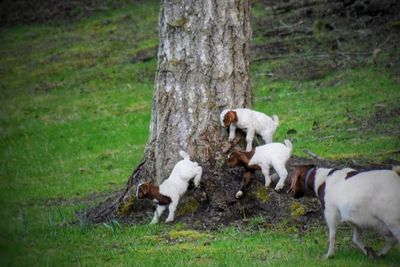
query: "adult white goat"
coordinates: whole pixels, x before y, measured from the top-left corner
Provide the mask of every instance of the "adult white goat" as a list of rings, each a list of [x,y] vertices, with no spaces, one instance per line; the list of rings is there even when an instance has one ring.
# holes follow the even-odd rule
[[[326,257],[330,257],[333,255],[336,230],[340,221],[345,221],[351,224],[354,230],[353,235],[353,241],[363,252],[367,256],[375,257],[375,253],[371,248],[366,246],[361,239],[362,229],[369,228],[375,229],[382,234],[386,240],[386,244],[378,254],[379,257],[387,254],[395,243],[400,241],[400,167],[394,167],[393,170],[375,170],[362,172],[358,172],[353,169],[347,168],[341,170],[322,168],[317,168],[311,165],[298,167],[293,171],[291,186],[288,192],[292,192],[294,197],[297,198],[307,195],[318,196],[324,210],[325,219],[329,229],[329,248]]]

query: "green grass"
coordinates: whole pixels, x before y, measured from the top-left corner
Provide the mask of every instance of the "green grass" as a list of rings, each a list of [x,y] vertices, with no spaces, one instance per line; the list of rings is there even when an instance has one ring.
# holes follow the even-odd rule
[[[400,116],[391,116],[375,122],[374,115],[382,110],[382,107],[388,110],[399,108],[400,92],[400,86],[393,77],[387,73],[382,73],[380,69],[366,67],[353,70],[339,71],[330,75],[321,81],[278,81],[271,83],[264,81],[258,83],[259,87],[255,91],[255,103],[254,108],[270,114],[280,114],[281,124],[277,131],[277,139],[280,140],[289,137],[294,139],[295,153],[303,156],[303,149],[308,149],[323,157],[332,159],[343,158],[368,158],[373,161],[378,162],[386,158],[385,152],[389,152],[398,149],[400,143],[398,126],[400,122]],[[297,134],[286,134],[291,129],[296,130]],[[388,155],[398,159],[398,155]]]
[[[244,266],[275,265],[370,266],[374,265],[393,266],[399,262],[398,252],[393,250],[387,258],[374,262],[365,257],[351,244],[349,231],[345,230],[339,235],[335,260],[321,260],[327,248],[327,238],[324,225],[303,233],[292,226],[253,230],[264,221],[262,216],[254,218],[248,227],[238,228],[230,227],[214,232],[189,232],[186,225],[121,225],[117,223],[104,225],[88,225],[84,218],[77,222],[76,212],[96,203],[109,192],[122,188],[135,165],[140,161],[148,136],[154,75],[156,68],[156,58],[144,63],[131,64],[131,58],[139,51],[157,46],[158,1],[148,1],[125,9],[105,11],[75,23],[22,26],[0,29],[0,178],[0,265],[5,266],[152,266],[156,265],[177,266]],[[378,122],[368,123],[377,111],[399,109],[400,89],[395,77],[378,66],[361,67],[354,70],[337,70],[321,80],[307,81],[271,80],[259,75],[280,65],[282,61],[252,64],[252,81],[255,98],[254,109],[281,116],[281,125],[277,133],[277,140],[285,139],[290,128],[298,132],[289,136],[294,139],[295,155],[302,155],[305,147],[326,158],[346,158],[361,157],[376,161],[400,157],[387,152],[399,149],[399,138],[393,132],[398,133],[399,118],[394,116]],[[375,246],[382,246],[382,241],[369,240]],[[262,10],[255,9],[255,15],[262,16]]]
[[[110,223],[96,226],[85,225],[81,227],[63,223],[63,216],[69,217],[57,211],[47,213],[48,221],[41,221],[44,217],[36,218],[28,216],[24,226],[23,222],[16,223],[10,233],[17,233],[16,242],[8,244],[1,244],[1,251],[12,258],[2,257],[3,263],[15,266],[69,266],[73,265],[90,266],[154,266],[158,265],[167,266],[188,266],[188,264],[198,266],[258,266],[266,264],[274,266],[290,265],[317,266],[377,266],[395,266],[398,262],[398,255],[396,251],[392,251],[388,256],[378,261],[372,261],[363,255],[351,243],[351,239],[348,231],[339,231],[335,258],[327,261],[323,258],[327,248],[326,235],[325,231],[318,228],[302,233],[295,230],[269,229],[236,228],[230,227],[211,232],[199,232],[191,230],[186,230],[186,225],[145,225],[123,226],[115,223],[113,228]],[[35,220],[38,225],[31,225],[29,219]],[[32,236],[38,237],[32,240]]]

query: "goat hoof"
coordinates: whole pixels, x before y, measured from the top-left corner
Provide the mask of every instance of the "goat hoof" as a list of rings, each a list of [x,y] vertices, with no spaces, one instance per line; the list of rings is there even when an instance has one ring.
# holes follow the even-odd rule
[[[237,192],[236,195],[236,199],[238,199],[242,197],[243,193],[241,190]]]
[[[281,191],[281,189],[285,186],[281,185],[278,184],[277,186],[276,184],[275,191],[279,192],[277,191]]]
[[[282,189],[283,188],[277,188],[279,189],[275,188],[274,191],[277,193],[281,193]]]

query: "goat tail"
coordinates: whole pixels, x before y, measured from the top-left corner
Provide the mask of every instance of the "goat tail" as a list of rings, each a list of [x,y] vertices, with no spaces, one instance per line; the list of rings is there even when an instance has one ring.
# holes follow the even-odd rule
[[[392,170],[399,176],[400,176],[400,166],[393,166]]]
[[[182,158],[186,160],[190,160],[190,158],[189,153],[188,155],[185,151],[181,150],[179,153],[179,154]]]
[[[276,126],[278,126],[280,121],[279,120],[278,116],[276,115],[272,115],[272,118]]]
[[[291,151],[293,146],[292,147],[292,143],[289,141],[291,140],[285,139],[284,142],[287,148]]]

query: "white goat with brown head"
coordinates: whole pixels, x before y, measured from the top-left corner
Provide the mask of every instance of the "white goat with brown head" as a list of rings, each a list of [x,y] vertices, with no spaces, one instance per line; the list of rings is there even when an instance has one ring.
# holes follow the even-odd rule
[[[157,203],[157,207],[152,220],[151,224],[157,223],[160,217],[168,205],[169,210],[169,214],[165,222],[170,222],[174,220],[175,211],[180,199],[187,190],[190,181],[193,177],[195,187],[199,187],[202,173],[202,168],[197,164],[199,163],[190,160],[190,156],[184,151],[180,151],[179,154],[184,159],[176,163],[169,177],[158,186],[151,184],[149,181],[138,185],[137,190],[137,198],[147,198],[151,199]]]
[[[283,188],[288,173],[285,165],[291,155],[292,147],[292,143],[288,140],[284,140],[285,144],[279,143],[271,143],[253,148],[250,152],[240,151],[236,151],[228,155],[227,162],[228,166],[231,168],[238,166],[245,167],[246,171],[241,188],[236,194],[236,198],[240,198],[243,194],[243,189],[249,184],[254,171],[261,170],[265,178],[265,186],[268,187],[272,181],[270,175],[270,167],[273,167],[279,176],[279,180],[274,190],[279,190]]]
[[[223,127],[229,127],[229,134],[228,141],[230,142],[234,141],[236,128],[239,128],[246,131],[246,140],[247,144],[246,148],[246,152],[250,152],[252,148],[252,144],[255,134],[260,135],[266,144],[271,143],[274,134],[279,124],[279,117],[273,114],[272,118],[263,113],[259,112],[250,109],[240,108],[237,109],[226,109],[221,112],[220,117],[220,122]]]

